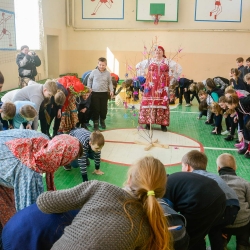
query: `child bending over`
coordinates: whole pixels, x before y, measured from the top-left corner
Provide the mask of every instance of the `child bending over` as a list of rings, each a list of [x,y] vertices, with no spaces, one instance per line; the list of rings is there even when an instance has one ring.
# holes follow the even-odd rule
[[[236,249],[250,249],[249,239],[250,235],[250,219],[249,221],[250,215],[250,183],[242,178],[237,176],[236,171],[237,168],[235,158],[231,154],[225,153],[219,156],[216,161],[217,165],[217,169],[221,178],[227,183],[227,185],[235,191],[239,199],[240,209],[234,222],[234,224],[226,227],[222,230],[223,234],[227,235],[227,243],[231,240],[231,236],[235,235],[237,244]]]
[[[78,128],[70,131],[70,135],[78,139],[82,145],[84,151],[84,155],[80,158],[77,160],[77,164],[76,165],[80,167],[80,169],[83,181],[88,181],[87,172],[87,168],[90,164],[89,159],[94,159],[95,165],[95,169],[93,173],[93,174],[102,175],[105,173],[100,170],[100,167],[101,150],[103,147],[105,142],[104,137],[100,131],[91,132],[86,130],[82,128]],[[66,170],[71,170],[71,165],[67,165],[63,167]]]
[[[207,105],[207,119],[205,123],[206,124],[212,124],[213,122],[213,116],[211,110],[209,108],[210,106],[213,102],[213,100],[211,96],[207,94],[208,93],[204,90],[200,90],[198,94],[200,101],[203,102],[201,101],[206,101]]]
[[[198,103],[200,103],[200,100],[198,96],[198,90],[197,83],[193,82],[195,83],[190,84],[189,88],[190,94],[192,94],[191,98],[190,99],[190,103],[192,102],[194,98],[196,98]]]
[[[16,101],[14,103],[16,107],[16,113],[13,119],[13,127],[16,129],[23,128],[23,123],[27,123],[27,125],[25,127],[25,129],[32,129],[32,123],[37,116],[38,114],[36,110],[36,107],[34,103],[27,101]]]
[[[12,120],[16,114],[16,107],[14,103],[10,102],[5,102],[0,105],[0,108],[1,120],[6,123],[4,123],[4,127],[2,127],[2,130],[8,130],[9,127],[8,120]]]
[[[210,107],[212,113],[214,113],[215,128],[214,129],[211,133],[211,134],[216,135],[220,135],[222,130],[222,124],[221,126],[222,120],[222,113],[223,113],[221,108],[218,103],[214,102],[213,102]]]

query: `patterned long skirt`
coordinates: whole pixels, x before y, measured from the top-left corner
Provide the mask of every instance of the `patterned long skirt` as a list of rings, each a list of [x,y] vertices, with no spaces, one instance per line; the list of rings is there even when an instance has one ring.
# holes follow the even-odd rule
[[[139,124],[156,124],[165,126],[169,126],[170,118],[169,106],[165,109],[161,108],[142,108],[141,106],[139,117]]]
[[[78,117],[77,112],[76,101],[75,96],[71,95],[70,96],[68,101],[69,103],[68,105],[62,114],[61,122],[60,123],[59,132],[68,133],[74,128],[75,128],[77,123],[78,123]]]

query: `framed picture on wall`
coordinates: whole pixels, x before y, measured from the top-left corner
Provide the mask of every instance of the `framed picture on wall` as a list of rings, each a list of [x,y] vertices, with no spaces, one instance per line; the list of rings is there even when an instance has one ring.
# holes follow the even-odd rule
[[[242,0],[196,0],[195,11],[195,21],[200,21],[219,22],[241,22],[242,8]]]
[[[124,0],[82,0],[82,19],[124,19]]]
[[[15,14],[14,12],[2,9],[0,9],[0,23],[1,27],[0,31],[0,50],[16,50],[16,39],[15,20]]]
[[[177,0],[137,0],[136,13],[136,20],[139,21],[151,21],[151,23],[154,19],[154,15],[159,15],[159,21],[162,22],[178,22],[178,5],[179,1]]]

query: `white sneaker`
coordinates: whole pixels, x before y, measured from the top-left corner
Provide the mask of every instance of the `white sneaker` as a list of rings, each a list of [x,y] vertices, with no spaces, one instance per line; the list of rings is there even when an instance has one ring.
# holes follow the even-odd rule
[[[190,104],[186,104],[185,107],[190,107],[192,105]]]
[[[220,134],[222,135],[228,135],[230,132],[227,130],[225,130],[225,131]]]

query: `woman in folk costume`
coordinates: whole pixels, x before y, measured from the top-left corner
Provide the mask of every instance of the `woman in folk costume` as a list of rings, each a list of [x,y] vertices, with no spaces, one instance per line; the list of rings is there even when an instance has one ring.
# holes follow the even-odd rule
[[[55,190],[54,181],[54,172],[61,166],[68,164],[82,154],[82,147],[77,139],[68,135],[61,135],[57,136],[50,141],[47,136],[39,132],[32,130],[24,130],[14,129],[1,132],[0,135],[0,216],[0,232],[2,226],[7,222],[14,213],[36,202],[37,197],[44,192],[43,179],[42,174],[46,172],[46,182],[48,190]]]
[[[140,69],[145,68],[143,69],[149,68],[146,77],[146,82],[144,86],[144,92],[140,108],[139,120],[139,124],[146,124],[146,129],[150,129],[150,124],[157,124],[161,125],[162,131],[166,132],[169,125],[170,112],[169,111],[169,103],[168,88],[170,83],[170,79],[174,78],[180,74],[181,67],[177,65],[173,61],[166,59],[164,47],[158,46],[155,50],[155,56],[153,59],[142,61],[141,63],[137,64],[137,68]]]
[[[58,82],[63,85],[66,90],[68,91],[68,96],[67,94],[66,100],[62,108],[62,115],[60,125],[58,132],[65,133],[69,133],[74,127],[75,129],[77,122],[78,124],[78,119],[76,103],[77,99],[75,98],[79,97],[86,92],[87,87],[83,85],[77,77],[73,76],[65,76],[63,77],[58,79]]]

